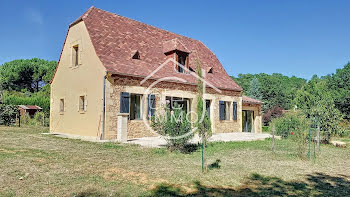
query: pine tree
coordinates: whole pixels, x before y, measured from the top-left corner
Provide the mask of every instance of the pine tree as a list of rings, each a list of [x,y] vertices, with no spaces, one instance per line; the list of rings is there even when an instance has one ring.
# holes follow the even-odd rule
[[[261,100],[262,99],[262,95],[260,91],[260,85],[261,87],[259,80],[255,77],[251,80],[249,89],[247,93],[249,97],[251,97],[255,99]]]

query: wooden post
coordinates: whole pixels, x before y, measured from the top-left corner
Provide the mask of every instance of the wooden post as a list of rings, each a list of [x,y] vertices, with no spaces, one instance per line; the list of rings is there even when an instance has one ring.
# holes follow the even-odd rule
[[[320,152],[320,122],[318,119],[317,132],[317,144],[318,152]]]
[[[272,131],[272,151],[275,152],[275,127],[273,124]]]
[[[20,110],[18,114],[19,119],[18,123],[18,127],[21,127],[21,115]]]

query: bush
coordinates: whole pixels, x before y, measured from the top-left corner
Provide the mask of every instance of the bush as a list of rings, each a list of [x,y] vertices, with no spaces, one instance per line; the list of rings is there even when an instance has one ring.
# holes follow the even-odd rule
[[[267,126],[262,126],[262,132],[269,132],[269,127]]]
[[[27,114],[22,115],[21,118],[21,123],[26,125],[39,126],[49,126],[49,119],[47,118],[45,118],[45,113],[43,112],[36,112],[33,118],[32,118]]]
[[[0,105],[0,125],[6,125],[8,126],[15,123],[16,122],[16,118],[18,113],[18,109],[17,106],[11,105]]]
[[[283,115],[283,108],[282,108],[277,105],[275,105],[275,106],[268,110],[264,112],[262,119],[263,117],[263,122],[266,126],[270,123],[272,119],[280,117]]]
[[[270,124],[270,131],[274,125],[276,133],[276,134],[282,136],[283,138],[287,138],[291,133],[292,132],[299,131],[304,130],[302,131],[307,131],[310,125],[308,120],[302,113],[296,112],[290,112],[285,114],[281,117],[273,119]]]
[[[189,140],[193,137],[193,133],[189,134],[192,130],[190,121],[186,118],[186,114],[184,110],[180,109],[179,105],[175,105],[173,111],[168,108],[164,108],[164,110],[155,116],[151,117],[152,123],[152,128],[162,135],[166,137],[168,148],[172,150],[176,149],[179,150],[183,150],[188,143]]]
[[[276,132],[277,135],[281,135],[284,139],[290,137],[297,145],[297,153],[299,157],[304,158],[307,149],[308,139],[308,131],[310,124],[309,120],[306,117],[306,116],[299,112],[290,112],[283,115],[283,116],[279,118],[273,119],[270,125],[270,129],[275,128]]]

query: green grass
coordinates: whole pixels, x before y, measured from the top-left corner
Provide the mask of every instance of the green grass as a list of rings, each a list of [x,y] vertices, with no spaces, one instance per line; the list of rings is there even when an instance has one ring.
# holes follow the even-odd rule
[[[96,143],[64,138],[41,134],[47,132],[47,128],[28,127],[24,128],[8,127],[0,127],[0,196],[189,196],[227,196],[298,195],[302,196],[333,195],[344,196],[344,192],[350,192],[350,148],[338,148],[323,144],[317,158],[310,161],[297,157],[297,150],[295,144],[289,140],[277,140],[275,154],[271,150],[271,140],[249,142],[209,143],[206,149],[206,163],[210,168],[207,173],[201,173],[201,153],[200,149],[188,154],[173,152],[160,148],[144,148],[134,145],[129,145],[114,143]]]

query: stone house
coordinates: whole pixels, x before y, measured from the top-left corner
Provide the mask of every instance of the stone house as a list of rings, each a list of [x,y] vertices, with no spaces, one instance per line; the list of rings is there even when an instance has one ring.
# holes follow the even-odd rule
[[[261,102],[257,100],[243,96],[243,91],[226,72],[214,53],[200,41],[183,36],[164,30],[124,17],[96,8],[92,7],[70,25],[66,37],[56,71],[51,83],[50,132],[81,136],[97,139],[116,139],[124,141],[128,139],[155,135],[147,126],[148,118],[158,110],[153,108],[163,103],[179,103],[188,112],[195,112],[197,91],[196,65],[199,64],[202,70],[203,76],[202,80],[206,82],[206,93],[204,94],[207,110],[210,115],[213,133],[232,132],[252,132],[261,133]]]

